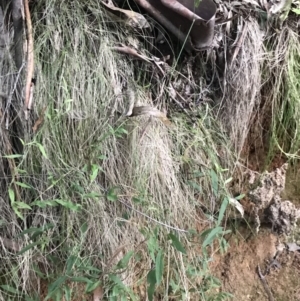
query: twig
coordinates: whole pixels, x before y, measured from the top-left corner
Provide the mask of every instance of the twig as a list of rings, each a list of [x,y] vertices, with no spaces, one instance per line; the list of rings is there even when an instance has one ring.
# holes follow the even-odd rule
[[[26,20],[27,32],[27,74],[26,78],[25,95],[25,118],[28,119],[28,110],[31,110],[32,103],[31,94],[33,87],[33,83],[32,81],[34,73],[34,57],[33,44],[32,25],[30,13],[28,0],[24,0],[25,16]]]
[[[259,264],[257,267],[257,272],[260,279],[266,292],[268,296],[269,301],[275,301],[275,300],[271,291],[268,285],[264,275],[262,273]]]
[[[120,47],[112,47],[112,50],[119,51],[117,52],[128,54],[136,57],[140,59],[150,63],[151,61],[151,59],[150,59],[145,56],[140,54],[134,49],[130,47],[123,45]]]
[[[121,48],[120,46],[118,46],[112,47],[112,50],[118,51],[118,52],[134,56],[149,63],[154,62],[154,63],[163,75],[165,75],[165,73],[161,67],[160,67],[158,62],[155,61],[155,59],[149,58],[145,56],[138,53],[137,50],[134,49],[130,47],[126,46],[122,44]]]
[[[165,227],[179,232],[188,233],[188,231],[186,230],[180,229],[169,225],[159,221],[151,217],[136,209],[131,206],[125,202],[119,199],[120,202],[124,205],[131,210],[132,210],[149,219],[152,221]]]

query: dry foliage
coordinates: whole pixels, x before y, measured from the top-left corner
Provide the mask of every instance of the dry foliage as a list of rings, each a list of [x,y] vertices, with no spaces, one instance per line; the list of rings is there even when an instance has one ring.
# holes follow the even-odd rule
[[[97,1],[86,3],[53,1],[38,1],[31,8],[37,81],[31,115],[27,122],[23,113],[23,89],[26,78],[23,64],[18,71],[9,47],[14,36],[10,26],[4,25],[4,15],[10,16],[9,7],[2,7],[1,48],[0,60],[1,74],[0,183],[3,194],[0,199],[2,241],[7,243],[1,254],[3,262],[1,273],[10,273],[17,266],[12,283],[26,293],[33,290],[40,291],[41,279],[33,270],[33,263],[37,263],[48,276],[65,272],[65,262],[72,256],[76,256],[107,272],[132,249],[142,257],[142,266],[133,260],[121,276],[123,283],[130,288],[145,285],[147,272],[151,269],[151,258],[144,243],[148,233],[160,224],[159,242],[164,248],[169,260],[165,286],[176,276],[184,292],[189,296],[189,291],[194,285],[187,277],[183,256],[170,247],[165,234],[175,229],[184,234],[189,228],[215,226],[214,217],[224,197],[229,195],[226,181],[233,173],[250,133],[253,138],[251,144],[268,141],[269,137],[265,138],[265,131],[283,122],[278,116],[285,94],[285,84],[294,68],[290,63],[290,55],[293,59],[299,46],[298,35],[288,19],[278,33],[263,17],[267,17],[264,4],[253,1],[218,3],[220,22],[216,25],[215,48],[191,57],[174,56],[175,51],[157,59],[150,50],[155,46],[152,38],[140,41],[139,36],[147,37],[149,32],[138,32],[120,22],[112,21]],[[25,229],[46,227],[53,224],[41,234],[41,241],[18,257],[9,246]],[[149,108],[146,115],[133,114],[130,118],[125,114],[131,108]],[[36,241],[26,232],[22,237],[23,247]],[[94,291],[95,300],[108,293],[109,287]],[[196,263],[197,252],[191,247],[190,264]],[[297,110],[292,116],[294,129],[298,129]],[[149,118],[149,109],[165,119]],[[0,300],[7,300],[6,294],[0,291]],[[60,264],[54,264],[49,258],[53,255]],[[172,56],[173,64],[168,65],[165,60]],[[134,57],[127,57],[115,51],[125,52]],[[106,285],[106,273],[101,280]],[[181,238],[188,245],[185,235]],[[295,101],[289,106],[296,107]]]

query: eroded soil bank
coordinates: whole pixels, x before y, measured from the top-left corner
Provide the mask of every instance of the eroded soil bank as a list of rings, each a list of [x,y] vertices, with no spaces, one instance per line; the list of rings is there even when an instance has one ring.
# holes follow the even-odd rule
[[[295,301],[300,299],[300,239],[299,220],[298,223],[288,235],[276,233],[271,227],[266,225],[262,226],[258,233],[249,226],[236,225],[236,233],[229,238],[229,248],[227,254],[215,256],[212,265],[213,274],[219,278],[222,283],[222,290],[234,294],[233,300],[250,300],[255,301],[274,300],[278,301],[283,300]],[[289,169],[286,176],[285,187],[281,194],[283,200],[290,200],[298,209],[300,200],[299,187],[299,172],[296,170]],[[259,276],[258,267],[260,268],[268,287],[267,290]],[[268,295],[268,288],[272,296]]]

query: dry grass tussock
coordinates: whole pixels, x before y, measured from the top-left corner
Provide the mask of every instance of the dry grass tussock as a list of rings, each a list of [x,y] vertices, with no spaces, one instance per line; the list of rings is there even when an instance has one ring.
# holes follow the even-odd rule
[[[274,40],[275,51],[273,60],[271,62],[271,74],[275,81],[274,85],[276,88],[270,90],[268,94],[268,103],[272,104],[273,115],[277,117],[273,121],[272,127],[273,131],[272,142],[289,158],[293,160],[299,160],[299,139],[298,135],[299,127],[299,75],[300,58],[299,54],[300,46],[299,34],[295,31],[293,27],[284,27],[276,42]]]
[[[223,95],[221,101],[221,118],[226,126],[235,150],[239,153],[241,152],[249,132],[250,126],[253,122],[253,118],[259,110],[261,101],[262,69],[263,61],[265,56],[264,43],[264,35],[261,30],[257,19],[250,17],[248,20],[240,19],[237,26],[238,30],[238,34],[235,42],[227,47],[239,52],[236,58],[230,57],[227,62],[223,79]]]
[[[298,15],[291,12],[287,15],[268,16],[260,11],[259,7],[263,8],[258,0],[255,5],[256,9],[253,10],[253,15],[246,18],[236,16],[236,22],[230,22],[217,30],[222,37],[222,48],[216,52],[223,57],[224,70],[218,73],[220,87],[222,91],[217,108],[217,116],[222,122],[228,133],[231,142],[239,157],[241,153],[247,156],[249,152],[256,153],[259,161],[266,155],[265,165],[260,164],[261,168],[265,168],[279,152],[286,158],[295,160],[299,158],[298,120],[299,104],[298,100],[299,86],[297,79],[299,75],[299,46]],[[247,15],[247,3],[243,6],[233,3],[224,2],[220,4],[220,8],[224,11],[229,8],[236,9],[238,5],[240,13]],[[232,16],[232,12],[229,10],[228,18]]]
[[[268,34],[264,36],[264,51],[260,74],[261,74],[260,82],[261,84],[259,92],[260,105],[253,115],[253,119],[249,126],[250,130],[246,145],[251,145],[251,147],[261,154],[267,154],[266,164],[271,161],[278,152],[284,154],[284,157],[296,161],[299,157],[299,140],[297,135],[299,127],[298,117],[299,107],[299,86],[297,78],[299,77],[299,50],[300,44],[299,35],[296,29],[296,21],[292,18],[286,22],[277,34]]]
[[[20,255],[3,243],[1,254],[1,276],[1,283],[10,287],[0,291],[0,300],[7,300],[7,296],[15,287],[21,299],[25,294],[40,293],[41,273],[47,276],[49,282],[54,284],[58,277],[67,273],[77,276],[86,275],[87,265],[103,270],[102,279],[106,294],[112,287],[107,277],[113,267],[130,250],[140,249],[142,266],[138,267],[134,260],[120,277],[128,287],[135,287],[138,281],[146,284],[146,275],[151,267],[151,257],[145,241],[153,236],[155,226],[160,228],[156,237],[158,246],[163,249],[169,263],[164,286],[167,291],[169,281],[175,281],[187,293],[194,284],[189,282],[182,256],[173,250],[167,240],[167,234],[176,228],[178,233],[195,227],[199,222],[213,223],[201,220],[196,213],[201,204],[211,213],[218,207],[218,203],[226,193],[224,181],[228,178],[217,153],[221,148],[226,158],[230,158],[224,137],[217,127],[208,131],[208,125],[216,125],[209,111],[192,127],[183,115],[173,119],[173,128],[168,128],[161,121],[144,117],[125,118],[122,114],[128,108],[128,94],[125,87],[130,86],[140,103],[161,106],[166,102],[164,93],[153,102],[150,89],[143,89],[139,80],[142,76],[136,76],[137,63],[113,52],[111,48],[114,44],[127,39],[123,29],[115,24],[107,24],[108,20],[96,2],[86,4],[51,1],[46,3],[39,1],[31,10],[35,30],[34,35],[37,84],[34,96],[35,101],[34,116],[27,122],[22,118],[21,97],[14,97],[15,124],[22,126],[9,134],[1,128],[1,155],[14,154],[23,154],[22,157],[1,158],[1,183],[3,194],[1,201],[1,236],[16,241],[19,249],[23,249]],[[1,57],[2,70],[1,85],[5,93],[10,93],[15,79],[15,70],[6,44],[6,56]],[[31,127],[38,118],[43,120],[43,124],[36,133],[32,133]],[[201,172],[201,177],[194,176],[193,185],[187,183],[194,172]],[[74,256],[79,264],[76,269],[70,262]],[[147,63],[139,63],[139,70],[147,69]],[[7,36],[9,44],[10,32]],[[213,177],[215,186],[211,184]]]

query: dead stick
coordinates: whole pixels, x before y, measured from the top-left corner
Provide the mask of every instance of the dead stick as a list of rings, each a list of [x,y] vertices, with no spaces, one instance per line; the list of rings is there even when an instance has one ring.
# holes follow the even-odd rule
[[[33,44],[32,25],[30,13],[28,0],[24,0],[24,5],[26,22],[27,30],[27,74],[26,78],[25,97],[25,110],[30,110],[31,108],[30,100],[31,96],[31,91],[32,81],[34,73],[34,57]]]
[[[136,50],[130,47],[123,45],[121,47],[115,46],[116,47],[112,47],[112,50],[118,51],[118,52],[131,55],[136,57],[147,62],[151,62],[151,60],[143,55],[139,54]]]
[[[257,272],[261,281],[266,292],[268,296],[269,301],[275,301],[275,300],[271,291],[268,285],[264,275],[262,273],[259,264],[257,267]]]

